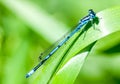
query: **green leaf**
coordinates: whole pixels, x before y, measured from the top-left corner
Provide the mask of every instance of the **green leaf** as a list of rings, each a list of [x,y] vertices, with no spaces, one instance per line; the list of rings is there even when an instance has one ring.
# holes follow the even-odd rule
[[[53,80],[49,83],[54,84],[62,84],[60,83],[65,84],[73,84],[77,76],[78,75],[81,68],[83,64],[88,53],[89,52],[84,52],[80,54],[75,56],[76,57],[72,57],[61,69],[57,72],[53,78]]]
[[[116,7],[114,8],[113,8],[101,11],[102,12],[97,13],[97,17],[99,18],[99,23],[96,25],[95,26],[96,29],[93,29],[93,27],[89,28],[87,31],[85,38],[84,37],[84,33],[79,32],[74,35],[66,44],[67,45],[63,45],[49,60],[37,71],[36,76],[36,78],[34,75],[34,82],[33,79],[30,81],[33,81],[32,84],[45,84],[49,82],[51,84],[73,84],[76,78],[79,73],[82,66],[86,57],[89,53],[91,51],[91,47],[93,47],[95,42],[100,39],[106,37],[106,36],[111,34],[120,30],[120,11],[120,7]],[[87,25],[86,28],[88,27]]]

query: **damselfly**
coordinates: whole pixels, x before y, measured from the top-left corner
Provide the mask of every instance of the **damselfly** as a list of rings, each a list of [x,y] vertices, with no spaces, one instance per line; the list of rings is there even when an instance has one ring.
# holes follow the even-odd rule
[[[46,63],[46,60],[48,60],[60,47],[64,44],[77,32],[85,25],[89,22],[91,22],[92,23],[94,18],[96,18],[96,16],[95,12],[91,9],[89,10],[89,14],[80,20],[77,26],[72,32],[68,34],[68,36],[63,39],[52,51],[51,49],[51,53],[50,51],[48,55],[47,53],[47,56],[36,66],[28,73],[26,74],[26,78],[30,77],[45,61]]]

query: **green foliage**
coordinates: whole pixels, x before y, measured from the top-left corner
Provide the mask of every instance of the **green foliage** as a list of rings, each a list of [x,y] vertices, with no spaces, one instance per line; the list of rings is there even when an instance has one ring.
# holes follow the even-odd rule
[[[0,3],[0,84],[48,84],[46,83],[55,84],[95,84],[119,84],[120,82],[120,64],[119,66],[120,60],[120,36],[119,38],[120,30],[120,6],[107,9],[97,13],[98,21],[95,25],[95,30],[89,22],[84,28],[88,30],[84,33],[81,31],[77,33],[64,45],[42,66],[28,79],[25,79],[25,74],[37,64],[39,53],[47,48],[53,42],[61,36],[67,31],[68,26],[67,28],[66,24],[71,25],[76,24],[78,18],[86,15],[88,13],[83,13],[92,7],[95,10],[101,10],[109,7],[115,4],[119,4],[118,1],[112,1],[108,4],[109,3],[104,0],[100,3],[104,5],[100,7],[97,1],[92,1],[87,4],[88,2],[84,0],[84,1],[81,0],[82,3],[86,3],[87,5],[79,4],[78,1],[72,1],[68,0],[62,1],[48,0],[39,0],[41,1],[34,0],[35,2],[26,1],[2,0]],[[35,5],[35,3],[39,5]]]

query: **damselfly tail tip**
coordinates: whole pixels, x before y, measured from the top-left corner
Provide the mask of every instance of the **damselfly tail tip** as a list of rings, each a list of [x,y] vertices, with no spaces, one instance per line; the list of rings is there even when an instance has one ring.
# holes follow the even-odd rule
[[[26,74],[26,78],[30,77],[29,76],[29,74]]]
[[[34,72],[34,70],[31,70],[30,72],[26,74],[26,78],[30,77]]]

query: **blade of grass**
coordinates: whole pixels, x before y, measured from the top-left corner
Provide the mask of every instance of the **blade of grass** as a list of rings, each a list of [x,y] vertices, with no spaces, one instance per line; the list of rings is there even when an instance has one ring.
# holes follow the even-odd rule
[[[86,34],[85,40],[80,39],[83,37],[81,37],[79,38],[72,47],[69,51],[65,56],[66,56],[66,58],[62,60],[61,64],[59,64],[58,72],[57,70],[56,72],[52,78],[53,78],[51,82],[53,84],[61,84],[59,83],[65,84],[70,83],[68,84],[73,84],[73,82],[77,75],[74,74],[78,73],[77,71],[81,72],[80,71],[80,69],[78,69],[71,74],[71,72],[67,69],[69,69],[72,65],[72,63],[69,67],[69,68],[67,67],[66,67],[66,71],[67,70],[69,71],[64,73],[64,72],[61,71],[61,69],[62,71],[64,67],[64,71],[65,71],[64,65],[65,66],[67,66],[66,64],[68,63],[70,59],[74,56],[81,50],[86,46],[91,44],[89,43],[92,43],[106,36],[115,32],[120,31],[120,18],[119,20],[120,16],[120,7],[116,7],[114,8],[108,9],[100,12],[96,15],[100,18],[99,20],[99,24],[97,25],[96,26],[97,29],[100,29],[100,31],[95,31],[97,30],[89,29],[87,32],[87,36]],[[71,68],[76,68],[76,66],[75,66]],[[59,73],[59,71],[60,71],[63,73]],[[72,76],[72,79],[71,79],[70,75],[71,76]],[[67,78],[68,76],[69,74],[69,78]],[[81,67],[82,66],[78,67],[81,68]],[[64,78],[63,76],[64,74]],[[77,53],[74,53],[75,52]],[[79,65],[79,62],[78,63]],[[68,79],[65,79],[66,78]]]
[[[76,78],[78,74],[84,62],[86,57],[89,52],[90,51],[84,52],[71,58],[61,69],[57,72],[55,78],[54,77],[52,81],[50,81],[50,84],[62,84],[60,83],[65,84],[73,84],[75,79],[76,79],[75,76]],[[70,81],[65,81],[68,80]],[[78,72],[76,72],[77,70]],[[77,73],[74,73],[75,72]]]
[[[96,41],[108,35],[120,30],[120,25],[119,27],[120,22],[119,18],[120,12],[119,13],[120,7],[115,7],[117,8],[108,9],[100,12],[96,15],[100,18],[99,20],[99,24],[95,26],[97,29],[101,29],[99,30],[94,30],[93,28],[89,28],[88,32],[87,30],[87,35],[86,35],[84,40],[83,41],[84,35],[85,34],[80,35],[80,36],[78,39],[79,33],[77,33],[64,45],[48,60],[37,72],[31,81],[32,84],[44,84],[48,83],[48,81],[53,84],[55,83],[59,84],[60,83],[65,84],[70,82],[68,81],[73,81],[69,84],[72,84],[75,79],[77,76],[78,72],[80,72],[81,67],[84,62],[82,59],[80,66],[77,67],[77,70],[75,65],[74,67],[72,66],[80,63],[78,61],[75,61],[72,65],[72,63],[68,61],[71,60],[72,57],[77,55],[79,52],[83,51],[83,49]],[[74,74],[72,71],[72,77],[70,77],[71,75],[71,71],[66,71],[72,68],[74,71],[75,69]],[[63,75],[64,77],[64,78],[68,78],[68,79],[64,79],[64,83],[61,81],[63,81]],[[84,59],[87,55],[86,53],[86,56],[83,56]],[[69,67],[64,67],[67,66],[68,66],[69,63]],[[62,78],[62,79],[58,79],[58,78]],[[74,39],[77,38],[76,40]],[[75,63],[77,62],[78,62],[79,63]],[[83,53],[85,53],[84,51]],[[33,80],[34,78],[34,82]],[[62,71],[63,70],[65,71]],[[60,72],[62,73],[59,73]],[[69,78],[68,77],[69,75]]]

